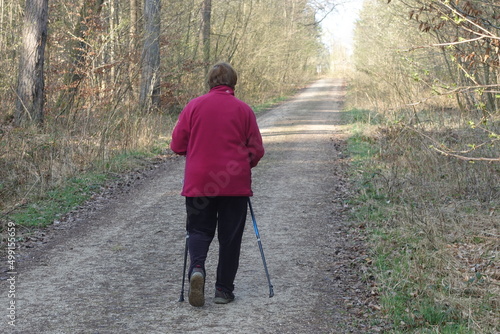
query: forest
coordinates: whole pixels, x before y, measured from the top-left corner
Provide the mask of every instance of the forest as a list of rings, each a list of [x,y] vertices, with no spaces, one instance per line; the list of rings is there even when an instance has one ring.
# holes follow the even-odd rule
[[[24,7],[19,1],[2,1],[0,15],[0,62],[4,70],[0,80],[0,92],[3,102],[0,111],[0,186],[1,210],[12,208],[26,197],[43,193],[67,179],[90,169],[111,170],[117,156],[164,148],[177,114],[188,101],[206,90],[205,76],[208,66],[218,61],[229,61],[239,72],[238,97],[255,106],[288,94],[308,81],[316,72],[316,65],[324,55],[315,18],[316,11],[329,4],[310,4],[307,0],[273,1],[183,1],[138,0],[123,1],[84,0],[78,3],[64,1],[27,0]]]
[[[349,107],[352,120],[364,125],[350,140],[359,158],[359,219],[370,222],[372,227],[373,267],[380,286],[382,308],[399,327],[396,332],[425,333],[497,333],[500,296],[499,236],[500,162],[499,138],[500,130],[500,3],[496,0],[447,1],[409,0],[376,1],[366,0],[356,25],[353,61],[355,69],[350,81]]]
[[[205,76],[210,65],[218,61],[228,61],[238,70],[237,96],[251,105],[256,112],[286,98],[320,76],[333,76],[345,78],[349,88],[345,110],[346,120],[353,128],[348,144],[352,161],[352,180],[357,190],[353,200],[353,217],[370,225],[371,269],[378,282],[374,292],[380,296],[382,315],[394,323],[395,333],[499,333],[500,275],[499,254],[500,148],[500,3],[496,0],[365,0],[355,26],[352,53],[334,40],[325,44],[320,23],[345,2],[334,0],[186,0],[71,1],[63,0],[0,0],[0,95],[0,221],[13,220],[28,228],[46,225],[85,199],[106,179],[164,154],[170,132],[182,107],[192,98],[206,92]]]

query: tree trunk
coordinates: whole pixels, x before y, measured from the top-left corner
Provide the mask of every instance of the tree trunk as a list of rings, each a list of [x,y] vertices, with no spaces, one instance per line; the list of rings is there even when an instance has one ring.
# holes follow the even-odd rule
[[[26,5],[22,37],[22,42],[20,55],[16,106],[14,120],[14,125],[19,126],[25,123],[29,123],[42,124],[44,115],[44,56],[47,37],[48,15],[48,0],[26,0]]]
[[[126,64],[128,72],[129,88],[129,98],[133,101],[137,101],[137,95],[136,97],[137,87],[137,70],[136,53],[139,43],[138,37],[139,31],[138,22],[138,18],[140,15],[140,0],[130,0],[130,13],[129,11],[130,18],[129,37],[130,35],[129,44],[129,57],[130,61]]]
[[[138,20],[139,4],[139,0],[130,0],[130,30],[131,41],[135,41],[136,39],[136,35],[138,30],[137,26]],[[132,45],[136,45],[133,42]]]
[[[203,60],[205,64],[205,74],[207,74],[210,67],[210,43],[211,21],[211,6],[212,8],[211,0],[203,0],[202,19],[202,27],[201,31],[203,50]]]
[[[142,75],[139,101],[141,110],[148,111],[160,107],[160,45],[159,41],[160,35],[160,0],[145,0],[144,7],[144,41],[142,59]]]

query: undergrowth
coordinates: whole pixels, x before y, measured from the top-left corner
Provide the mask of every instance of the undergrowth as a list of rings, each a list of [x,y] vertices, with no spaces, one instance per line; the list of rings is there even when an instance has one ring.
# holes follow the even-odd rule
[[[130,113],[117,111],[105,122],[101,122],[97,119],[86,118],[70,124],[55,118],[48,118],[43,127],[32,127],[22,128],[2,127],[0,134],[0,223],[0,227],[10,220],[28,231],[32,228],[47,226],[87,200],[107,182],[112,180],[116,175],[142,168],[158,155],[163,155],[168,146],[168,139],[176,116],[169,114],[149,114],[135,115]]]
[[[346,123],[351,125],[352,132],[348,142],[348,151],[351,161],[351,173],[357,188],[357,194],[351,200],[354,207],[353,218],[364,222],[369,229],[373,263],[371,269],[378,282],[378,291],[383,314],[393,323],[393,333],[499,333],[500,329],[498,322],[500,298],[499,291],[500,278],[498,260],[499,247],[498,238],[499,219],[497,213],[500,195],[499,163],[472,162],[442,155],[432,149],[432,143],[422,133],[457,147],[464,146],[473,139],[477,140],[485,134],[470,128],[458,127],[443,128],[438,124],[412,128],[399,121],[387,120],[371,111],[354,109],[344,113]],[[499,151],[492,146],[479,153],[485,156]]]
[[[31,227],[44,227],[50,224],[56,219],[65,213],[73,209],[90,198],[108,179],[107,174],[89,174],[78,177],[74,177],[64,182],[64,186],[52,189],[48,191],[44,194],[30,203],[25,205],[8,215],[10,221],[15,222],[18,226]]]

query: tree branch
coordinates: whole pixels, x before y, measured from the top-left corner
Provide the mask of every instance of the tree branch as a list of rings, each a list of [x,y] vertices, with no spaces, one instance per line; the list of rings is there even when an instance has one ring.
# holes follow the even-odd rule
[[[462,154],[469,153],[484,145],[491,144],[495,142],[500,140],[500,138],[496,138],[491,140],[491,141],[480,144],[470,150],[466,151],[452,151],[447,148],[436,140],[430,136],[412,127],[402,123],[403,126],[408,129],[429,140],[434,144],[429,147],[439,153],[445,156],[453,157],[461,160],[468,161],[481,161],[496,162],[500,162],[500,157],[495,158],[479,157],[469,157]],[[435,145],[442,147],[442,148],[435,147]]]

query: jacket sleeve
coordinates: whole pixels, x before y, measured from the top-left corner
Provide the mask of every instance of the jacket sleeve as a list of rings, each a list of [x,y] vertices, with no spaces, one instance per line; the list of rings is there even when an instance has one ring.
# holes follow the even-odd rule
[[[189,141],[190,133],[190,124],[188,114],[189,114],[187,106],[181,113],[179,117],[178,121],[172,133],[172,137],[170,145],[171,150],[177,154],[182,155],[186,155]]]
[[[255,167],[264,155],[265,152],[260,131],[258,127],[255,115],[252,110],[252,113],[251,111],[249,131],[247,137],[247,143],[246,145],[249,152],[249,159],[251,168]]]

